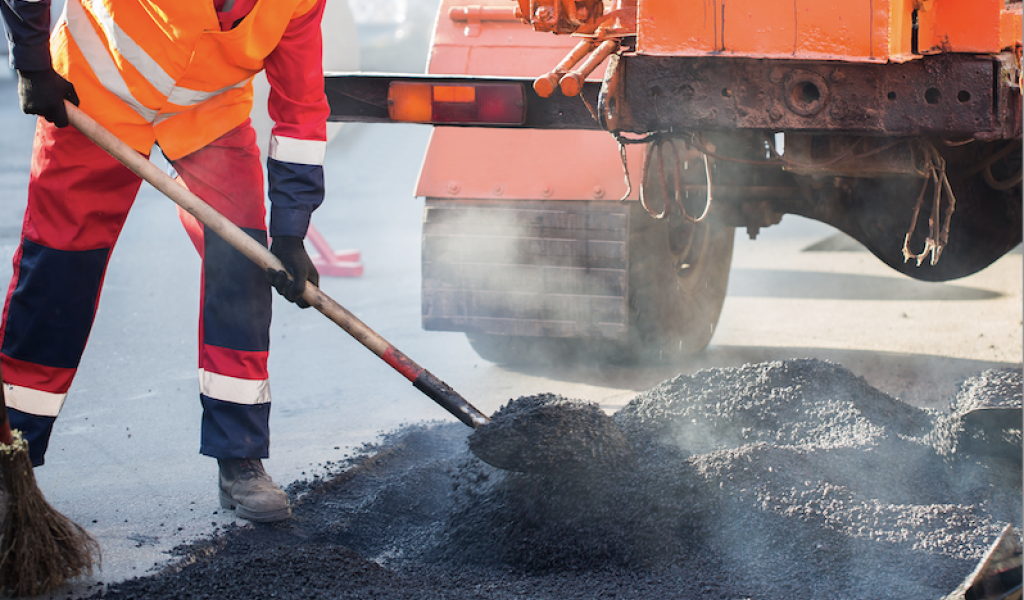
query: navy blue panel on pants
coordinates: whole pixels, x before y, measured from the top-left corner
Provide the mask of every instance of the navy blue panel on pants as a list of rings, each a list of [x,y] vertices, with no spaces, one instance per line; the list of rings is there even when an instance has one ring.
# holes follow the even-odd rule
[[[12,430],[19,430],[28,444],[29,456],[32,464],[35,468],[44,464],[44,457],[48,444],[50,436],[56,417],[49,417],[33,415],[8,407],[9,423]]]
[[[48,248],[23,239],[17,286],[10,300],[8,317],[2,351],[7,356],[31,363],[60,368],[77,368],[86,344],[95,314],[98,296],[110,249],[82,251],[65,251]]]
[[[220,401],[201,394],[201,400],[204,410],[201,431],[201,454],[217,458],[269,458],[269,425],[270,403],[250,405]]]
[[[269,330],[271,315],[272,294],[264,270],[231,246],[219,236],[207,229],[204,233],[204,288],[203,311],[204,344],[242,351],[265,352],[269,350]],[[265,231],[245,229],[247,234],[266,246],[267,236]]]

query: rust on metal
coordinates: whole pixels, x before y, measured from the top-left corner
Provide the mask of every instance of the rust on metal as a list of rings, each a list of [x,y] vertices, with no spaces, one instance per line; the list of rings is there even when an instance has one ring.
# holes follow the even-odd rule
[[[635,35],[637,18],[637,0],[615,0],[607,13],[602,0],[518,0],[517,14],[536,31],[560,34],[591,35],[600,40],[631,35]]]
[[[861,133],[875,135],[922,135],[965,136],[980,139],[1008,139],[1020,136],[1020,94],[1013,79],[1002,74],[1015,71],[999,57],[968,55],[927,56],[911,63],[882,65],[720,58],[652,57],[627,54],[612,64],[616,70],[605,79],[624,78],[614,89],[616,106],[629,106],[630,115],[616,115],[617,130],[641,133],[664,130],[699,131],[750,129],[795,132]]]

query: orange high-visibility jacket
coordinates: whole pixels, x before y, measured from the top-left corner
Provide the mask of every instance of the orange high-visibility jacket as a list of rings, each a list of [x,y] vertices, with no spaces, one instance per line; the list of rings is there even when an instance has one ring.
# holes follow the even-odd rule
[[[212,1],[187,0],[68,0],[64,15],[50,39],[55,70],[74,83],[83,110],[138,151],[148,153],[155,141],[172,161],[205,146],[247,119],[252,105],[252,77],[263,69],[265,58],[275,49],[291,20],[317,8],[317,0],[260,0],[235,28],[222,32]]]

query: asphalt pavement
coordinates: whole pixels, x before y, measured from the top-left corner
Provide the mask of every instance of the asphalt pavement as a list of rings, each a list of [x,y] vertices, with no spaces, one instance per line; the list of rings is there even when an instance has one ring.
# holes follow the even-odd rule
[[[683,364],[654,368],[609,367],[605,365],[519,369],[500,367],[477,357],[461,334],[422,331],[419,310],[421,200],[412,194],[430,128],[412,125],[346,125],[327,151],[328,198],[312,222],[336,249],[359,249],[366,270],[360,278],[323,278],[321,287],[394,344],[452,386],[488,415],[511,398],[544,391],[599,402],[608,410],[618,409],[638,393],[680,372],[793,357],[816,357],[840,362],[881,389],[918,405],[945,406],[963,377],[992,366],[1020,365],[1022,356],[1022,258],[1019,249],[978,274],[948,284],[923,283],[906,278],[839,237],[827,226],[789,215],[752,242],[739,230],[729,290],[718,331],[708,350]],[[144,185],[112,258],[92,337],[37,478],[46,497],[58,510],[87,528],[103,546],[103,571],[52,596],[56,599],[93,593],[100,585],[144,574],[171,559],[168,550],[239,521],[217,506],[215,461],[198,455],[200,412],[196,374],[199,260],[178,221],[173,203]],[[453,419],[315,310],[300,310],[279,298],[275,300],[270,365],[274,401],[269,471],[281,485],[308,477],[404,423]],[[8,282],[24,207],[33,119],[18,112],[14,81],[0,71],[0,274],[0,281]],[[806,251],[825,239],[831,251]]]

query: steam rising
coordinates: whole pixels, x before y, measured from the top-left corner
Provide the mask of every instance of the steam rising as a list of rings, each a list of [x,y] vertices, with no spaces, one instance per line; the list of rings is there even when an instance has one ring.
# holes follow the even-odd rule
[[[944,597],[960,584],[1006,524],[1021,524],[1020,370],[989,371],[965,381],[949,410],[918,410],[876,390],[841,366],[817,360],[791,360],[679,375],[638,396],[614,418],[638,459],[632,470],[581,470],[544,477],[499,471],[477,460],[466,448],[467,427],[457,423],[406,427],[332,479],[293,486],[290,493],[302,492],[288,528],[244,528],[189,551],[180,570],[118,584],[105,591],[103,598],[258,597],[308,598],[585,599],[687,598],[785,600],[796,598],[870,600]],[[970,418],[978,406],[1016,412],[1017,417],[989,429],[1002,444],[979,443]]]
[[[416,479],[418,491],[442,469],[451,492],[422,527],[407,529],[381,542],[356,533],[342,540],[376,556],[402,556],[390,565],[431,565],[431,569],[498,568],[531,577],[561,577],[564,572],[622,573],[636,588],[681,598],[714,590],[712,597],[792,598],[796,597],[875,598],[938,597],[954,589],[1008,523],[1020,524],[1021,483],[1019,453],[1006,456],[949,452],[948,433],[962,414],[914,408],[884,394],[836,364],[813,360],[793,360],[680,375],[637,397],[614,417],[637,453],[640,468],[630,472],[542,477],[500,473],[466,456],[444,458],[388,482],[384,489],[391,509],[409,502],[407,482]],[[992,372],[966,383],[960,397],[994,389],[1006,401],[1020,405],[1020,372]],[[360,508],[356,520],[385,522],[394,517],[385,506],[370,502]],[[568,597],[589,597],[583,588]]]
[[[627,319],[625,311],[627,242],[626,214],[621,206],[590,206],[569,202],[519,203],[514,211],[486,204],[475,205],[459,202],[429,201],[424,218],[423,273],[424,324],[426,328],[519,336],[567,337],[624,337]]]

